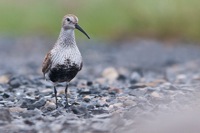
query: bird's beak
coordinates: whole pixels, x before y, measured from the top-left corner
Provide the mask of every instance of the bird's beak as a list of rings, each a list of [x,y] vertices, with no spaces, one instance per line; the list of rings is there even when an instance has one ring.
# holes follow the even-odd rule
[[[75,24],[75,28],[82,32],[84,34],[88,37],[89,40],[90,38],[86,32],[77,24]]]

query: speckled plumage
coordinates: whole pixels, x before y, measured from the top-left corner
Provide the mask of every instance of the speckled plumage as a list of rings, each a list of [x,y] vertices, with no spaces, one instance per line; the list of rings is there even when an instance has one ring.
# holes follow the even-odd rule
[[[70,29],[71,30],[64,30],[62,27],[60,35],[56,43],[53,48],[48,54],[51,61],[48,61],[49,63],[48,67],[46,66],[48,69],[44,74],[46,79],[50,79],[51,81],[55,83],[60,82],[68,82],[70,81],[77,75],[74,75],[75,72],[74,71],[77,70],[76,74],[77,74],[80,69],[81,71],[82,63],[82,57],[80,52],[76,44],[75,39],[74,30]],[[63,76],[59,78],[56,78],[57,79],[56,81],[53,77],[54,75],[57,77],[59,77],[55,74],[61,75],[63,75],[58,73],[62,73],[60,72],[65,73],[66,77],[63,80]],[[73,70],[73,73],[74,76],[70,76],[70,70]],[[53,73],[52,75],[52,70],[54,70]],[[74,77],[72,79],[69,77]],[[58,66],[62,66],[63,67],[58,67]],[[69,76],[68,78],[67,76],[68,74]],[[57,73],[56,71],[57,69]],[[62,69],[64,70],[61,70]],[[52,80],[53,79],[55,80]]]
[[[86,33],[77,23],[78,23],[78,18],[74,15],[70,14],[63,17],[62,26],[59,37],[52,50],[49,51],[45,57],[42,68],[42,71],[44,75],[45,79],[50,80],[54,83],[54,90],[56,101],[56,106],[57,104],[57,93],[55,85],[58,83],[63,82],[67,82],[67,85],[65,89],[66,98],[66,102],[68,106],[67,97],[67,92],[68,84],[77,74],[82,68],[82,57],[80,52],[76,44],[75,37],[74,29],[78,29],[79,30],[83,33],[89,38],[89,37]]]

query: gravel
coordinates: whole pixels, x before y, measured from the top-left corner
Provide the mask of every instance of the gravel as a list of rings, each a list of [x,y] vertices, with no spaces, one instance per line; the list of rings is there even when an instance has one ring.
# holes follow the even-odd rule
[[[36,133],[51,133],[55,132],[62,133],[115,133],[119,133],[123,132],[127,133],[142,132],[140,133],[153,132],[157,133],[173,132],[177,129],[183,129],[188,126],[188,129],[196,129],[198,132],[198,119],[194,119],[196,125],[191,123],[191,121],[187,124],[183,122],[199,116],[199,109],[200,67],[200,46],[196,45],[168,45],[158,41],[146,40],[138,40],[120,45],[105,45],[95,42],[95,44],[84,44],[80,45],[80,49],[83,54],[84,60],[84,68],[70,84],[68,93],[70,106],[65,108],[64,84],[59,84],[57,88],[58,90],[58,102],[59,106],[56,110],[55,100],[52,83],[44,80],[40,69],[44,54],[50,49],[50,41],[53,45],[53,40],[37,38],[12,39],[0,38],[0,45],[0,78],[0,132],[17,133],[25,132]],[[169,126],[172,131],[168,130],[165,126]],[[178,124],[181,119],[183,124]],[[172,124],[170,122],[178,120]],[[11,53],[9,57],[7,53]]]

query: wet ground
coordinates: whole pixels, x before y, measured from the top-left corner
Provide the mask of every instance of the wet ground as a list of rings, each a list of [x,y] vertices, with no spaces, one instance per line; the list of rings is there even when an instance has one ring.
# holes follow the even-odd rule
[[[64,84],[58,85],[58,96],[59,108],[55,109],[55,99],[51,83],[44,80],[41,71],[41,64],[45,55],[50,49],[55,41],[55,39],[41,38],[35,38],[0,38],[0,132],[5,133],[52,133],[56,132],[61,133],[125,133],[143,133],[150,132],[159,133],[185,131],[191,129],[195,131],[199,129],[199,108],[200,72],[199,68],[200,64],[200,46],[190,43],[167,43],[151,40],[143,40],[139,39],[134,41],[121,43],[116,45],[91,41],[87,43],[78,42],[84,61],[84,68],[70,84],[68,95],[69,97],[70,107],[64,108],[65,103],[64,92]]]

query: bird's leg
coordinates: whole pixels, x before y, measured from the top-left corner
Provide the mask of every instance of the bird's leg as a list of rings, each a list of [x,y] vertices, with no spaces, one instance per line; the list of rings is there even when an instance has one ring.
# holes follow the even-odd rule
[[[57,91],[55,85],[54,87],[54,91],[56,103],[56,108],[58,108],[57,99]]]
[[[65,108],[66,107],[68,107],[69,106],[68,101],[68,96],[67,95],[69,83],[66,83],[65,92],[66,104]]]

